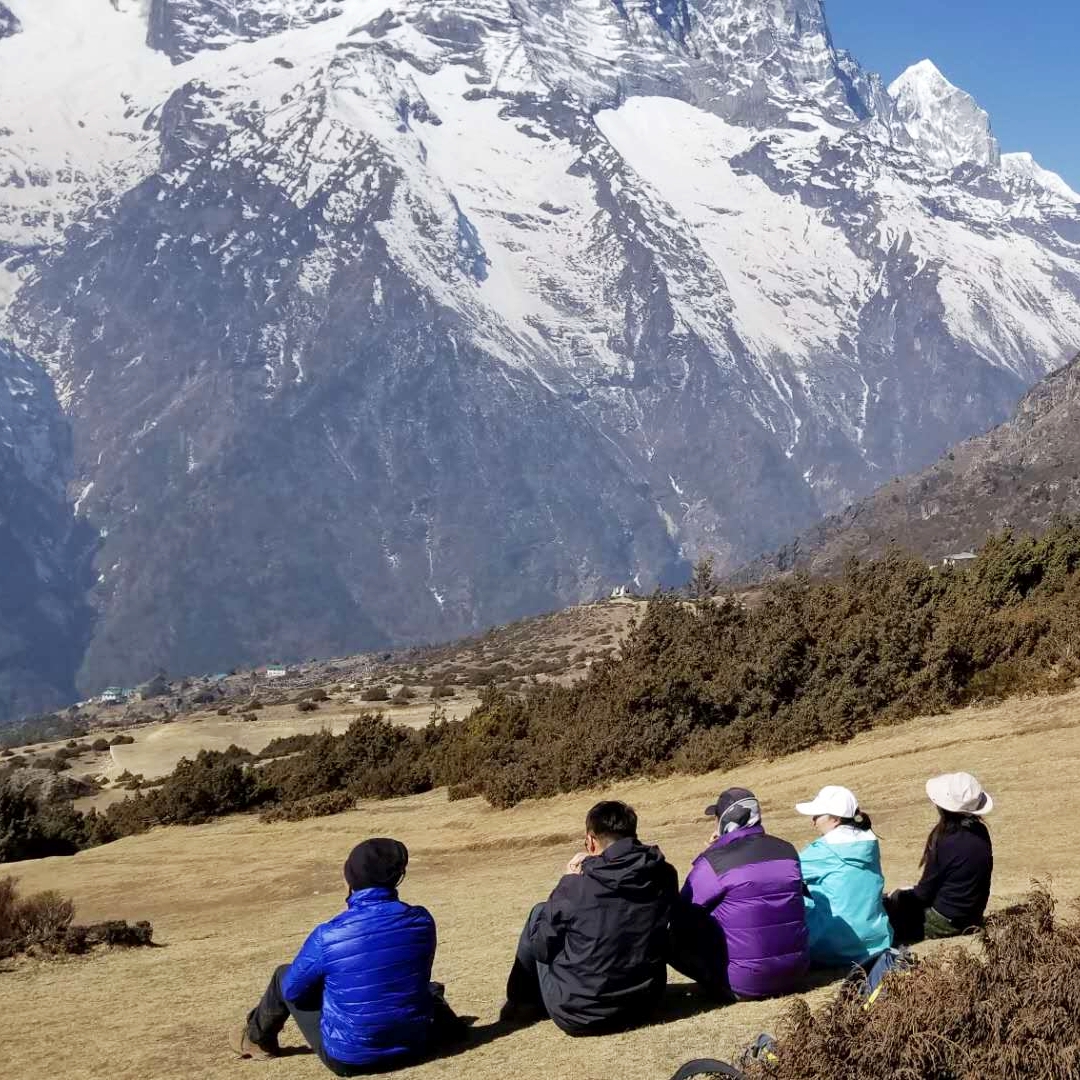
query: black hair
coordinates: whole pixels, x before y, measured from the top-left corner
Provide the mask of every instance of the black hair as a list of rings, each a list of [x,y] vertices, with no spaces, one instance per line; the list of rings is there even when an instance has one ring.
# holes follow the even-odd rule
[[[933,861],[938,844],[946,836],[983,823],[969,814],[946,810],[938,806],[939,819],[929,834],[919,866],[924,868]]]
[[[854,817],[841,819],[841,824],[855,828],[862,831],[872,831],[872,822],[870,816],[858,808]]]
[[[600,840],[611,842],[625,838],[636,838],[638,819],[634,809],[622,801],[603,801],[593,806],[586,815],[585,831]]]

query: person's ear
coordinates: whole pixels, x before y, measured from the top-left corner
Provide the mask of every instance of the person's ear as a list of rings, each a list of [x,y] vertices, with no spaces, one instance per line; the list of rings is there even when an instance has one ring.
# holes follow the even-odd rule
[[[598,853],[599,847],[598,841],[594,835],[586,832],[585,845],[586,852],[590,855],[595,855]]]

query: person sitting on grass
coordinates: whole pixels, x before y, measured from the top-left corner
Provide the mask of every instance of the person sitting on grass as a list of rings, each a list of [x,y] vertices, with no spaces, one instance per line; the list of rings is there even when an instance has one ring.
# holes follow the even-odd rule
[[[605,801],[593,806],[585,821],[585,851],[574,857],[549,899],[532,910],[519,941],[499,1020],[524,1023],[548,1014],[559,1028],[570,1035],[598,1034],[626,1029],[647,1020],[664,993],[666,982],[665,943],[671,910],[677,895],[677,874],[658,848],[645,846],[637,839],[637,814],[623,802]]]
[[[729,788],[704,813],[717,821],[709,847],[695,860],[685,882],[672,926],[669,962],[680,973],[696,981],[704,991],[721,1002],[769,997],[796,991],[800,986],[808,968],[803,886],[798,855],[792,844],[764,832],[759,802],[749,789]]]
[[[981,925],[990,894],[993,865],[992,841],[988,830],[981,819],[992,810],[994,802],[975,777],[967,773],[954,773],[935,777],[926,783],[927,795],[938,810],[939,820],[929,835],[920,864],[923,876],[914,888],[897,890],[886,897],[885,905],[893,926],[897,943],[908,945],[924,940],[953,937]]]
[[[820,967],[837,967],[866,963],[886,950],[892,945],[892,929],[883,904],[884,880],[881,867],[880,847],[869,817],[860,811],[857,798],[848,788],[827,785],[812,801],[796,804],[795,811],[810,818],[821,836],[799,854],[803,879],[807,890],[806,915],[810,964]]]
[[[346,910],[312,932],[291,964],[277,968],[259,1005],[250,1012],[235,1046],[241,1057],[262,1058],[280,1055],[278,1037],[291,1015],[310,1047],[337,1076],[356,1076],[387,1064],[418,1058],[439,1042],[461,1034],[461,1023],[443,999],[441,986],[429,981],[436,949],[436,926],[428,910],[401,902],[397,890],[409,865],[406,845],[394,839],[369,839],[356,846],[345,863],[344,874],[349,891]]]

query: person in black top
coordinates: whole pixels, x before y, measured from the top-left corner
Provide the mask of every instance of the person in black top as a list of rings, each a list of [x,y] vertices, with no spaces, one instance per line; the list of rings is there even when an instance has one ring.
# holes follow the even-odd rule
[[[499,1019],[506,1021],[525,1021],[549,1015],[560,1029],[571,1035],[607,1033],[644,1022],[663,996],[666,983],[666,939],[672,911],[678,894],[678,875],[657,847],[645,847],[637,838],[637,815],[626,803],[610,801],[597,804],[587,813],[585,851],[575,856],[547,902],[534,907],[521,936]]]
[[[922,940],[955,936],[981,925],[989,897],[993,867],[993,851],[989,832],[981,819],[993,809],[993,801],[974,777],[965,772],[935,777],[926,783],[927,794],[938,809],[939,819],[928,839],[921,862],[922,878],[914,888],[895,891],[885,898],[885,905],[894,929],[894,944],[911,944]]]

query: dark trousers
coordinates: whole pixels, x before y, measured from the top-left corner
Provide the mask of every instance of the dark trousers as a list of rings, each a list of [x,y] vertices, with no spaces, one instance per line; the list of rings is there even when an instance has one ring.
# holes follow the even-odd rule
[[[538,960],[532,946],[533,930],[544,908],[542,903],[532,909],[521,934],[506,988],[507,1000],[516,1005],[532,1007],[542,1014],[547,1014],[564,1033],[571,1035],[596,1035],[618,1033],[646,1022],[662,995],[664,985],[658,984],[656,993],[617,1015],[598,1020],[591,1019],[578,1022],[558,1008],[559,992],[550,965]]]
[[[722,932],[714,919],[703,907],[681,902],[673,917],[668,939],[668,963],[673,969],[696,983],[701,991],[719,1003],[729,1004],[739,1000],[728,985],[726,968],[727,964],[726,943]]]
[[[335,1075],[346,1077],[365,1075],[391,1067],[399,1067],[407,1062],[398,1059],[385,1066],[360,1066],[337,1061],[326,1053],[321,1037],[322,991],[319,987],[298,1000],[286,1000],[282,990],[282,980],[291,965],[285,964],[276,969],[259,1004],[248,1016],[248,1037],[259,1046],[272,1046],[291,1015],[310,1048]],[[432,982],[431,990],[434,1001],[433,1023],[429,1045],[418,1050],[414,1058],[419,1058],[432,1049],[460,1040],[468,1030],[445,1000],[443,985]]]
[[[506,994],[507,1000],[514,1004],[535,1007],[551,1014],[545,1002],[544,988],[548,988],[547,1001],[552,1000],[552,984],[550,966],[539,961],[532,948],[531,938],[533,929],[543,909],[543,904],[538,904],[532,909],[520,936],[514,961],[507,983]]]
[[[884,906],[893,929],[894,945],[913,945],[925,941],[954,937],[960,935],[963,931],[937,912],[933,907],[925,908],[915,895],[909,891],[900,890],[884,897]]]

